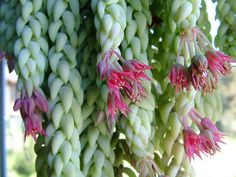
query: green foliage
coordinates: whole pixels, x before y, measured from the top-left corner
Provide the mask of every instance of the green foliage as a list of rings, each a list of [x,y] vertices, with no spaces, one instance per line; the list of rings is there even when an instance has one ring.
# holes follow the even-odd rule
[[[8,172],[8,176],[13,177],[32,177],[36,176],[35,171],[35,160],[36,156],[34,152],[33,151],[33,143],[31,142],[29,146],[24,148],[24,149],[17,150],[17,151],[13,149],[8,152],[7,160]]]

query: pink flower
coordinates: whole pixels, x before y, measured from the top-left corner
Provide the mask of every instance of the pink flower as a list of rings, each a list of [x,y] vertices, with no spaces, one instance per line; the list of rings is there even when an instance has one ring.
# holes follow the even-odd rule
[[[128,106],[122,99],[120,94],[118,95],[113,92],[108,94],[108,117],[110,117],[111,122],[113,122],[116,114],[120,111],[123,115],[127,116],[127,112],[131,110],[129,108]]]
[[[17,99],[16,100],[14,105],[13,110],[16,111],[20,109],[20,111],[23,116],[23,118],[28,115],[34,114],[33,113],[35,109],[35,104],[33,99],[27,96],[25,96],[25,97]]]
[[[144,89],[140,80],[137,76],[136,78],[137,75],[133,74],[133,72],[129,71],[125,71],[121,72],[111,69],[111,70],[107,72],[106,79],[108,87],[108,90],[111,92],[115,92],[118,96],[118,92],[122,91],[123,90],[126,95],[132,102],[140,101],[139,100],[147,95],[145,89]]]
[[[207,80],[208,75],[207,72],[200,74],[197,70],[193,65],[190,65],[189,70],[188,68],[189,79],[191,83],[191,84],[194,88],[196,90],[202,90],[208,83],[208,78]]]
[[[192,62],[189,68],[188,69],[189,79],[191,82],[191,83],[195,90],[202,90],[207,84],[208,86],[208,76],[207,69],[208,65],[207,61],[205,57],[201,55],[194,55],[192,59]]]
[[[202,142],[203,145],[206,153],[212,155],[213,155],[217,152],[215,151],[219,151],[220,149],[220,147],[218,143],[214,138],[213,134],[208,130],[203,130],[205,131],[201,131],[200,135],[205,137],[206,138],[205,141]]]
[[[206,75],[206,73],[208,66],[208,62],[205,56],[201,55],[194,55],[192,58],[192,62],[191,64],[194,69],[195,69],[198,74],[202,75]]]
[[[114,118],[117,112],[121,111],[120,112],[126,116],[128,111],[130,111],[127,104],[123,101],[123,97],[126,96],[133,102],[139,101],[139,100],[147,95],[142,83],[141,79],[150,80],[150,79],[144,72],[147,70],[151,69],[151,67],[140,62],[135,60],[124,60],[115,50],[110,50],[104,54],[104,58],[98,62],[97,67],[99,75],[101,80],[106,80],[107,87],[109,92],[108,97],[108,117]],[[120,62],[112,58],[113,55],[117,57]]]
[[[133,102],[136,102],[143,98],[147,96],[147,92],[146,91],[142,85],[143,84],[139,81],[135,82],[133,82],[131,83],[132,89],[127,88],[129,87],[124,87],[124,90],[129,99]]]
[[[17,99],[16,100],[13,108],[14,110],[15,111],[20,110],[21,115],[23,119],[25,127],[25,139],[26,137],[26,136],[30,135],[35,139],[33,140],[37,140],[37,135],[40,134],[45,136],[46,134],[42,127],[42,119],[40,113],[41,112],[47,112],[48,110],[48,104],[46,98],[42,96],[42,94],[38,91],[36,90],[32,93],[34,94],[30,97],[26,95],[23,93],[21,98]]]
[[[133,80],[132,73],[124,72],[122,71],[118,71],[114,69],[109,69],[106,73],[105,77],[106,77],[107,84],[109,91],[111,91],[115,89],[123,89],[125,87],[131,88],[130,81]]]
[[[111,58],[115,53],[115,55],[120,57],[118,53],[113,50],[110,50],[106,52],[101,60],[98,62],[97,67],[98,73],[100,77],[101,80],[103,80],[107,74],[108,71],[109,73],[111,69],[115,70],[116,71],[122,72],[123,71],[122,68],[118,62],[111,59]]]
[[[27,136],[31,135],[34,139],[36,142],[37,138],[37,135],[40,134],[44,136],[46,136],[46,133],[42,127],[42,119],[39,115],[35,114],[33,114],[29,116],[26,116],[24,119],[25,132],[24,139],[26,139],[26,135]]]
[[[191,85],[195,88],[193,89],[204,92],[213,92],[217,87],[218,80],[220,76],[226,76],[230,74],[231,70],[231,64],[236,62],[229,56],[219,51],[215,51],[211,45],[211,44],[207,38],[201,30],[193,26],[190,33],[183,32],[181,35],[176,59],[177,63],[180,63],[181,56],[181,52],[183,53],[182,55],[184,58],[184,66],[189,68],[187,74],[184,74],[183,69],[174,67],[171,70],[169,76],[172,86],[176,87],[177,90],[183,86],[187,86],[188,89]],[[193,56],[189,67],[187,59],[188,55]],[[185,79],[185,75],[189,76],[188,77],[187,82],[183,82],[185,84],[182,84],[182,77]]]
[[[172,86],[176,88],[176,89],[178,92],[181,88],[182,90],[184,89],[188,90],[190,86],[189,82],[188,81],[188,77],[186,68],[183,65],[179,64],[175,64],[171,69],[169,74],[169,78]]]
[[[112,117],[111,118],[113,122],[114,116],[115,118],[116,113],[120,111],[123,115],[127,116],[126,112],[129,111],[127,104],[124,102],[120,91],[124,90],[126,94],[129,90],[131,93],[132,87],[132,86],[130,82],[133,78],[131,77],[132,75],[127,72],[120,72],[113,69],[111,69],[107,71],[105,76],[109,92],[108,97],[108,101],[107,99],[108,105],[108,117]]]
[[[106,70],[105,70],[107,67],[106,62],[104,60],[100,60],[97,65],[97,69],[101,80],[105,79],[104,78],[104,77]]]
[[[137,166],[139,170],[139,176],[142,177],[155,176],[162,177],[166,177],[159,167],[157,165],[154,159],[153,158],[153,157],[148,156],[142,159],[137,162]]]
[[[35,90],[34,90],[33,94],[33,98],[35,102],[35,104],[40,111],[44,112],[48,112],[48,103],[46,99],[39,91]]]
[[[196,124],[200,131],[200,135],[199,133],[198,136],[201,137],[201,147],[203,153],[213,155],[216,153],[217,150],[218,152],[220,149],[219,143],[223,143],[222,138],[223,140],[224,134],[221,132],[220,132],[213,122],[208,118],[203,117],[194,109],[192,109],[189,113],[189,115],[193,122]]]
[[[202,90],[204,94],[205,93],[212,93],[215,89],[216,91],[217,86],[217,82],[215,78],[213,77],[212,76],[210,72],[208,72],[207,84],[203,86]]]
[[[136,78],[141,79],[141,78],[146,80],[150,80],[150,79],[145,73],[146,70],[148,70],[152,69],[152,67],[140,62],[136,60],[132,60],[134,59],[130,60],[127,60],[124,62],[123,69],[125,72],[131,72],[134,76]]]
[[[101,80],[103,80],[107,71],[110,67],[110,63],[109,59],[111,56],[111,54],[107,52],[106,54],[105,52],[104,58],[98,62],[97,67],[98,73],[100,77]]]
[[[231,66],[230,62],[236,62],[232,60],[230,56],[228,56],[223,53],[219,51],[215,51],[210,50],[206,51],[206,54],[205,54],[208,61],[208,65],[209,69],[213,75],[216,80],[218,80],[219,76],[224,75],[222,76],[226,76],[230,74],[231,72]]]
[[[200,123],[201,123],[202,128],[207,129],[209,129],[212,133],[221,134],[222,134],[218,129],[214,123],[208,118],[202,118]]]
[[[148,70],[152,69],[152,67],[140,62],[136,60],[126,60],[124,63],[123,68],[124,72],[126,72],[130,75],[131,79],[129,81],[132,89],[131,90],[128,83],[127,86],[129,87],[124,87],[126,94],[132,102],[134,102],[138,101],[142,98],[147,96],[147,94],[143,86],[142,85],[141,79],[148,80],[150,81],[151,80],[145,73],[146,70]]]
[[[213,152],[214,152],[215,154],[216,150],[220,150],[219,142],[220,143],[224,143],[222,139],[223,139],[224,135],[222,132],[220,132],[213,122],[208,118],[202,118],[201,121],[202,130],[201,128],[201,134],[207,137],[208,138],[210,142],[209,142],[208,146],[210,150],[208,151]]]
[[[201,158],[201,153],[205,153],[206,152],[206,148],[204,144],[207,140],[208,139],[204,136],[200,135],[196,133],[189,127],[185,127],[183,131],[184,141],[184,147],[186,154],[189,158],[190,160],[193,159],[194,159],[195,154]]]

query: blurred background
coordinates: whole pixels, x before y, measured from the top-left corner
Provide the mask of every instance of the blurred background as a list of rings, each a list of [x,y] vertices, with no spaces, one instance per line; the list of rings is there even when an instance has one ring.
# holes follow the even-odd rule
[[[35,169],[34,164],[35,159],[34,148],[34,142],[32,138],[27,138],[26,142],[24,142],[24,133],[23,122],[20,116],[19,112],[13,112],[13,106],[14,102],[17,97],[17,95],[15,87],[17,78],[14,72],[9,74],[5,63],[3,62],[5,69],[4,68],[5,78],[5,83],[6,87],[5,92],[5,115],[4,119],[5,125],[5,138],[6,146],[5,150],[6,154],[6,167],[7,177],[36,177]],[[224,108],[223,114],[221,120],[219,124],[222,129],[226,134],[225,143],[222,147],[221,152],[219,152],[215,155],[209,158],[202,157],[203,159],[196,158],[193,162],[196,172],[196,177],[236,177],[235,159],[236,155],[236,88],[235,90],[236,82],[236,68],[234,68],[231,76],[223,79],[220,84]],[[209,18],[212,24],[211,36],[215,37],[219,23],[214,19],[215,15],[215,10],[216,2],[214,5],[211,0],[206,0],[208,7],[208,12]],[[2,160],[5,157],[1,157]]]

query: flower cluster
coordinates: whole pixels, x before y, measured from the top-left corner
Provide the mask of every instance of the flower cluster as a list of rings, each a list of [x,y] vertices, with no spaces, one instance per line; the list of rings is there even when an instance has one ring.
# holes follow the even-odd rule
[[[47,112],[48,110],[48,103],[46,99],[39,91],[35,90],[34,90],[33,94],[31,97],[27,96],[24,92],[21,97],[22,98],[16,99],[13,109],[14,109],[14,111],[20,110],[21,115],[23,119],[25,128],[25,139],[26,137],[26,136],[31,135],[34,139],[35,140],[37,139],[37,135],[40,134],[45,136],[47,134],[46,133],[43,129],[42,125],[42,121],[41,112]]]
[[[197,132],[193,131],[191,127],[187,125],[186,120],[184,120],[183,124],[184,128],[183,130],[184,142],[184,146],[187,157],[188,156],[190,160],[193,159],[195,154],[201,158],[202,153],[206,155],[207,154],[214,155],[218,150],[219,152],[220,148],[219,143],[223,143],[222,138],[223,140],[224,134],[220,132],[213,122],[208,118],[202,117],[196,110],[192,109],[189,114],[190,117],[195,124],[196,124],[200,131],[200,133],[195,133]]]
[[[147,95],[146,91],[142,84],[142,79],[147,80],[151,80],[145,73],[146,70],[150,70],[151,67],[136,60],[124,60],[117,52],[113,50],[108,50],[104,55],[103,59],[98,62],[97,66],[99,75],[101,80],[106,80],[107,87],[109,92],[107,101],[108,105],[108,117],[113,121],[115,117],[116,113],[120,111],[123,115],[127,116],[127,112],[131,110],[125,102],[123,96],[127,96],[130,101],[134,102],[138,101]]]
[[[204,34],[197,28],[193,28],[191,31],[191,35],[183,34],[180,42],[178,54],[177,59],[177,64],[173,65],[170,71],[169,76],[170,81],[173,86],[178,90],[182,89],[183,90],[189,90],[191,86],[196,90],[207,92],[213,92],[216,88],[220,77],[229,75],[231,72],[231,63],[236,63],[231,57],[227,55],[222,52],[214,50]],[[191,43],[192,41],[194,44],[194,49],[191,49],[191,51],[196,51],[196,54],[192,54],[191,62],[189,66],[187,66],[187,60],[185,57],[185,65],[179,64],[178,59],[184,42],[185,48],[193,46]],[[185,53],[184,56],[188,56]]]

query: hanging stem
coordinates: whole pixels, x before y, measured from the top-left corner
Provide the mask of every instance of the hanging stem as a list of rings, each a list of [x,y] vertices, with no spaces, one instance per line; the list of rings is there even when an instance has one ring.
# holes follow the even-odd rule
[[[200,119],[204,118],[200,115],[200,114],[195,111],[195,109],[192,109],[189,113],[190,116],[194,123],[195,123],[201,131],[202,127],[199,120]]]
[[[207,49],[205,44],[204,46],[204,43],[200,36],[198,35],[197,34],[197,38],[200,43],[201,47],[206,51]]]
[[[188,55],[189,51],[188,53],[189,49],[187,43],[187,41],[185,37],[184,40],[184,65],[187,66],[187,59]]]
[[[190,54],[190,57],[191,59],[194,55],[194,50],[193,52],[194,49],[191,45],[190,40],[188,39],[186,40]]]
[[[179,47],[176,60],[177,63],[180,63],[180,54],[182,47],[183,39],[182,36],[179,43]]]
[[[196,40],[196,33],[193,29],[192,34],[193,39],[195,50],[196,48],[196,54],[200,54],[201,52]]]
[[[209,46],[209,47],[213,48],[210,42],[203,32],[196,27],[195,26],[195,30],[199,33],[199,36],[200,34],[202,38],[206,41]]]

